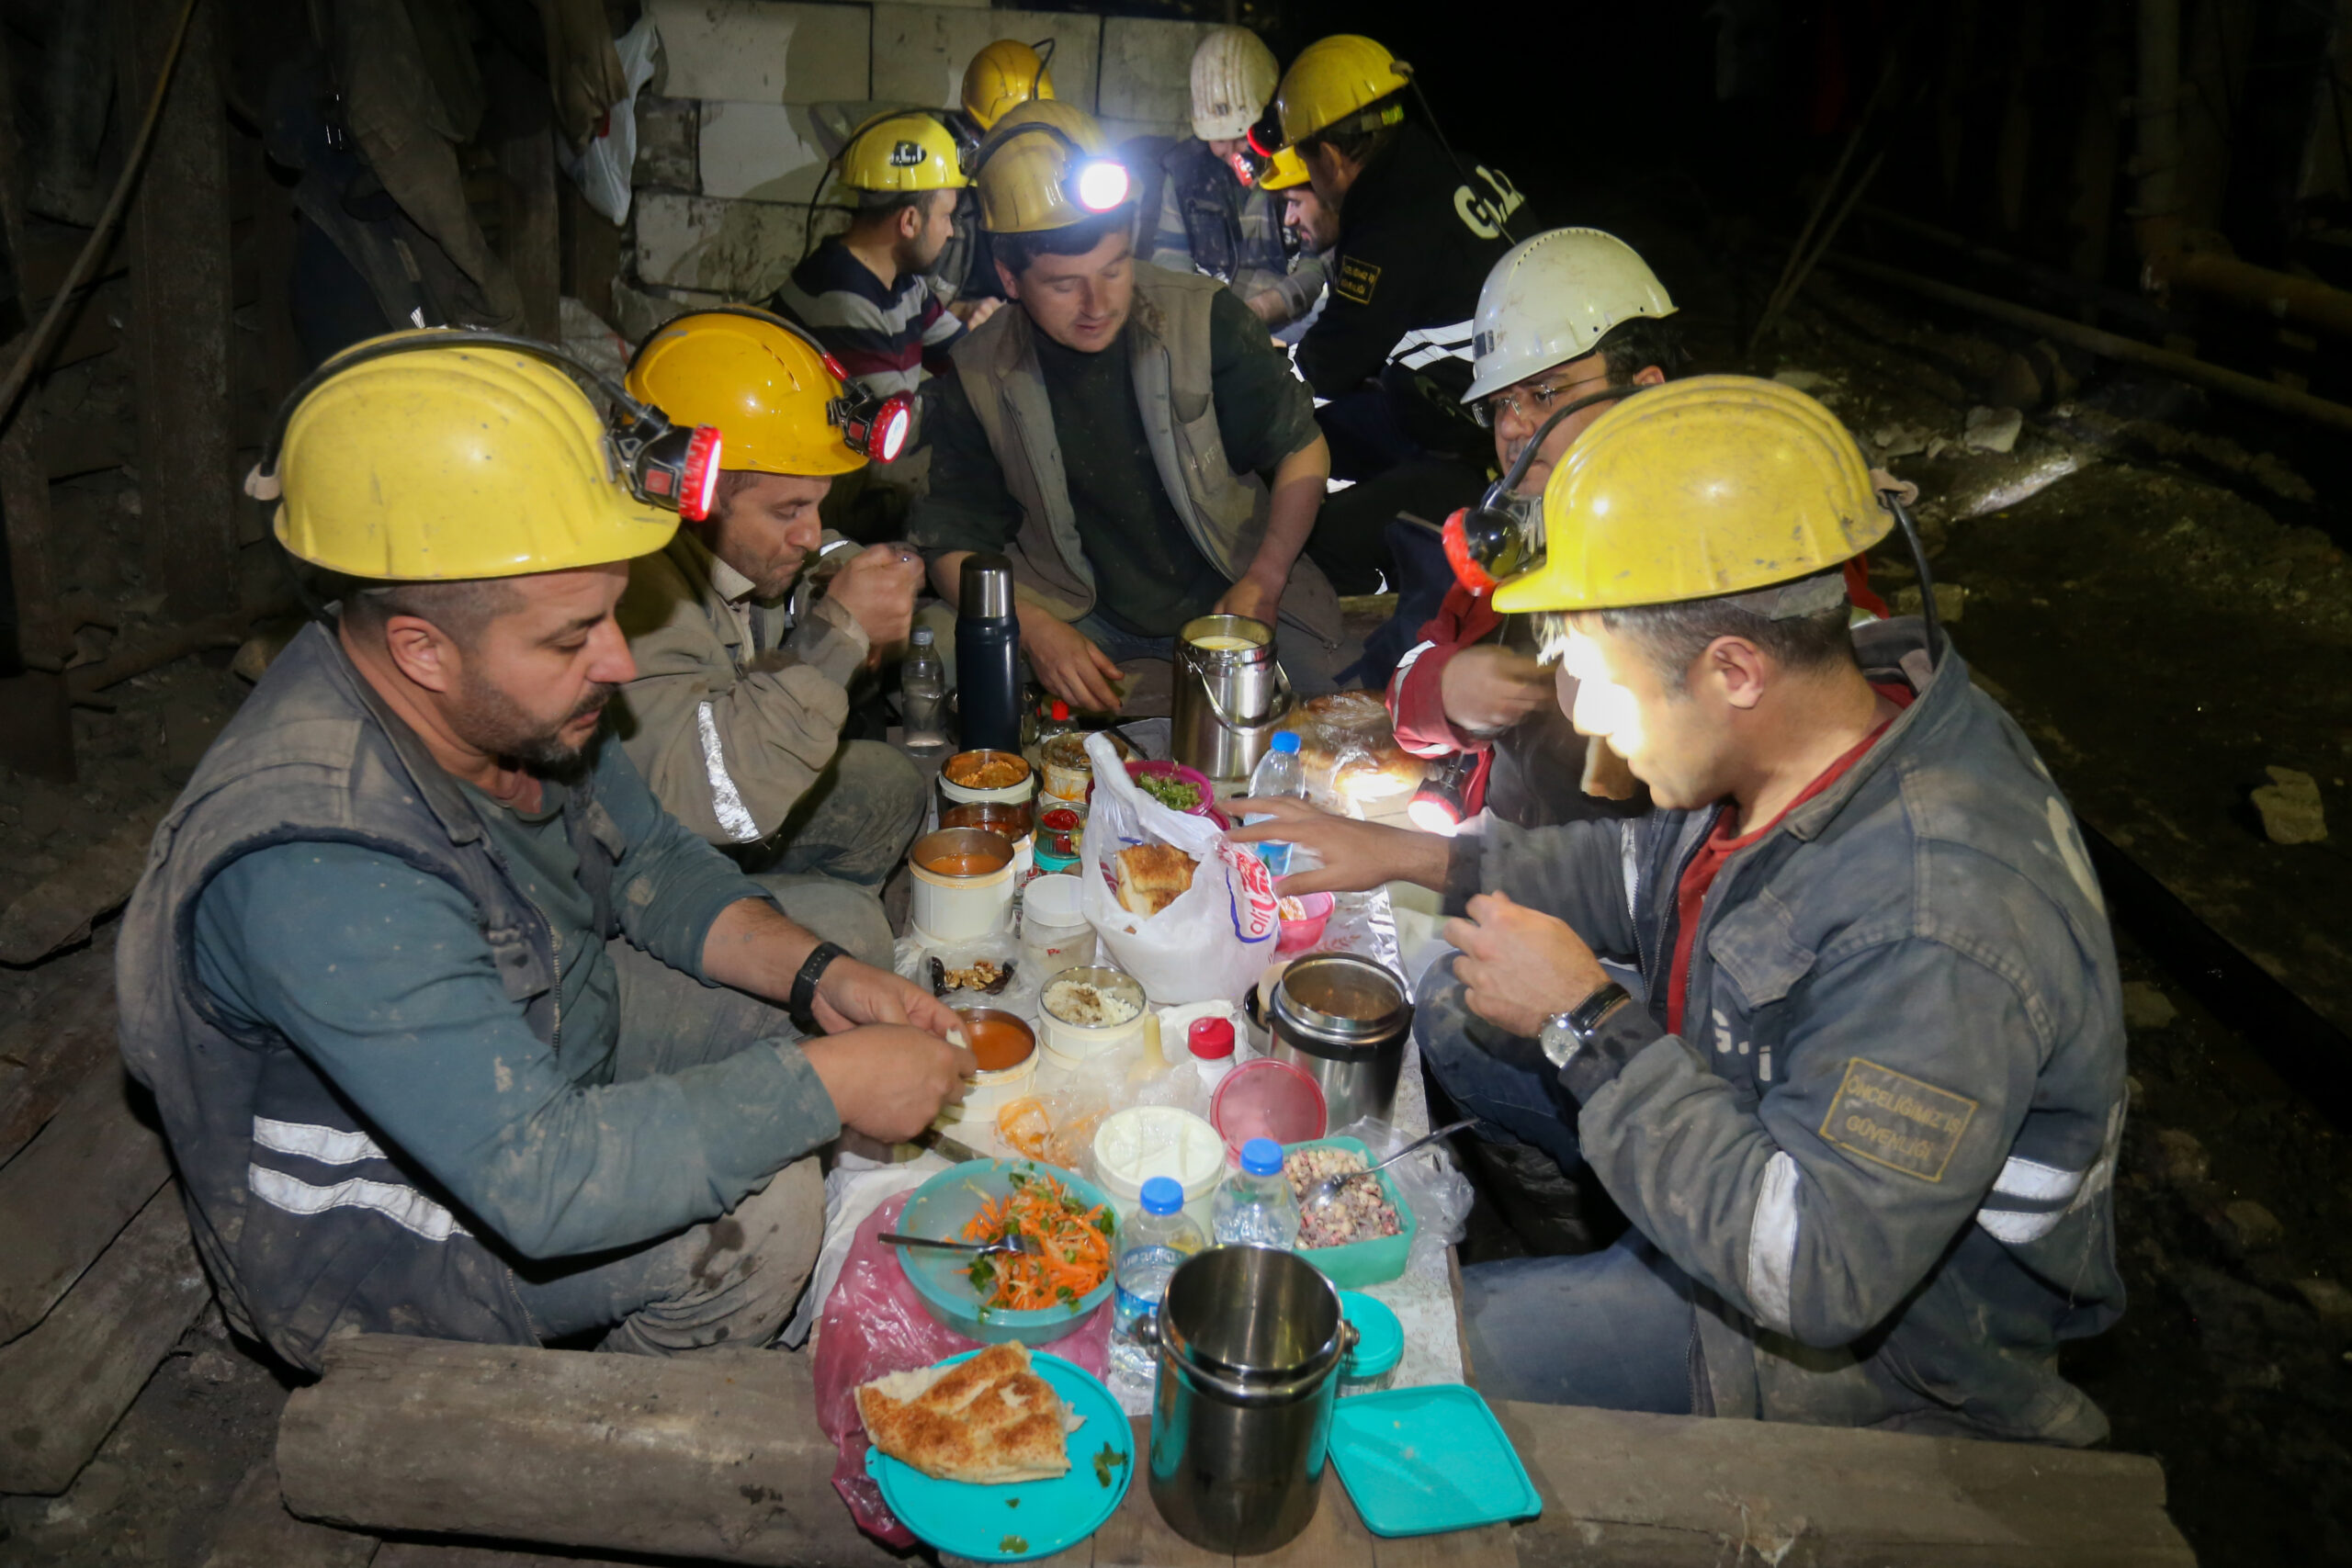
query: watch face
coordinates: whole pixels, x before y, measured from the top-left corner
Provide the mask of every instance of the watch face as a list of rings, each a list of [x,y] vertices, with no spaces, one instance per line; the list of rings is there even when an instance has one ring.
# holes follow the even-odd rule
[[[1571,1027],[1568,1014],[1562,1012],[1546,1020],[1539,1034],[1539,1045],[1547,1060],[1556,1068],[1565,1066],[1580,1044]]]

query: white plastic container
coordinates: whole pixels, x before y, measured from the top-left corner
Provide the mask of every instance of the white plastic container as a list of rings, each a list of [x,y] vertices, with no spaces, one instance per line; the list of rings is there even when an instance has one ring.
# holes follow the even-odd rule
[[[1001,835],[977,829],[950,829],[933,832],[917,840],[910,853],[911,878],[911,919],[919,935],[932,945],[971,940],[1004,930],[1010,919],[1015,875],[1013,846]]]
[[[1017,1031],[1029,1048],[1021,1059],[1009,1067],[978,1073],[967,1080],[965,1100],[944,1106],[933,1124],[944,1129],[967,1121],[993,1128],[998,1112],[1004,1105],[1031,1094],[1037,1070],[1039,1054],[1032,1028],[1013,1013],[994,1008],[956,1009],[968,1022],[982,1023],[1001,1032]]]
[[[1148,1009],[1141,985],[1122,971],[1101,966],[1080,966],[1065,970],[1046,982],[1040,993],[1039,1016],[1044,1033],[1043,1045],[1050,1063],[1072,1070],[1097,1054],[1138,1042]],[[1135,1003],[1134,1016],[1115,1024],[1090,1025],[1075,1023],[1056,1016],[1047,998],[1057,984],[1065,981],[1091,986],[1108,994],[1123,997]]]
[[[1207,1121],[1188,1111],[1168,1106],[1139,1106],[1119,1111],[1102,1120],[1092,1144],[1092,1179],[1113,1200],[1122,1218],[1136,1211],[1143,1181],[1157,1176],[1168,1176],[1183,1189],[1186,1210],[1206,1224],[1208,1203],[1226,1170],[1226,1151],[1222,1137]]]
[[[1050,874],[1035,877],[1025,886],[1022,919],[1022,956],[1029,973],[1041,984],[1063,969],[1094,964],[1098,942],[1096,932],[1081,913],[1081,886],[1076,874]]]

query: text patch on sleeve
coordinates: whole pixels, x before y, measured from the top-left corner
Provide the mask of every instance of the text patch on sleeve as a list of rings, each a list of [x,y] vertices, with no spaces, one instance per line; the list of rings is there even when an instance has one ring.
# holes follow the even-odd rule
[[[1880,1165],[1929,1182],[1939,1182],[1951,1156],[1977,1110],[1977,1101],[1859,1057],[1849,1058],[1847,1071],[1818,1134],[1826,1141]]]
[[[1333,282],[1334,291],[1340,297],[1359,304],[1367,304],[1371,301],[1382,270],[1380,265],[1351,257],[1343,257],[1337,276]]]

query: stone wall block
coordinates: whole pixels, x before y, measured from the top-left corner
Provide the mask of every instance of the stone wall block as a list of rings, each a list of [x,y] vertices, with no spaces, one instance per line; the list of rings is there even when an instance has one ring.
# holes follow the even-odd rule
[[[870,10],[864,6],[804,4],[792,0],[649,0],[662,41],[662,62],[656,85],[663,96],[752,103],[810,103],[868,96]]]
[[[700,191],[707,196],[767,201],[807,201],[813,194],[827,160],[807,106],[713,101],[700,105],[699,150]]]
[[[1210,25],[1116,17],[1103,22],[1101,77],[1097,89],[1098,114],[1104,118],[1145,123],[1163,132],[1178,128],[1190,134],[1190,62],[1200,39],[1210,30]]]
[[[647,284],[695,290],[745,301],[760,301],[780,287],[800,256],[807,223],[806,209],[797,205],[649,192],[642,194],[637,207],[637,260],[639,277]]]

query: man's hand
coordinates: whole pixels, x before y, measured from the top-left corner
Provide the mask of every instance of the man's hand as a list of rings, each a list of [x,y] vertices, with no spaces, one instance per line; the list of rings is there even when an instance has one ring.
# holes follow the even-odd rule
[[[916,592],[923,581],[924,567],[919,554],[903,545],[883,544],[870,547],[852,558],[832,579],[826,594],[854,618],[876,653],[906,641],[910,634]]]
[[[1295,872],[1281,879],[1279,891],[1293,896],[1322,891],[1363,891],[1399,879],[1438,890],[1443,886],[1450,849],[1449,840],[1432,834],[1334,816],[1289,796],[1263,799],[1243,798],[1229,803],[1226,809],[1238,820],[1248,815],[1272,814],[1275,820],[1234,829],[1227,836],[1232,842],[1288,841],[1308,851],[1322,863],[1318,867]]]
[[[921,1030],[894,1024],[876,1024],[820,1039],[803,1040],[800,1047],[824,1086],[843,1125],[889,1144],[913,1138],[935,1118],[943,1105],[963,1100],[966,1077],[978,1071],[973,1054]]]
[[[813,1008],[814,1020],[831,1035],[865,1025],[910,1025],[941,1038],[962,1043],[960,1016],[925,989],[898,976],[842,955],[828,965],[820,980]]]
[[[1001,298],[989,297],[956,300],[947,307],[950,313],[957,317],[968,330],[978,328],[989,319],[1004,303]]]
[[[1056,695],[1079,709],[1099,712],[1116,712],[1122,704],[1112,684],[1124,677],[1119,666],[1080,632],[1045,611],[1024,606],[1020,626],[1023,649],[1038,681]]]
[[[1275,581],[1270,584],[1253,573],[1246,575],[1229,586],[1214,605],[1212,613],[1254,618],[1271,626],[1275,624],[1284,582]]]
[[[1498,646],[1483,643],[1458,650],[1443,666],[1441,676],[1441,697],[1445,716],[1456,728],[1483,736],[1498,732],[1556,701],[1555,681],[1533,658]]]
[[[1586,943],[1562,920],[1517,904],[1498,891],[1473,897],[1466,906],[1468,918],[1450,920],[1440,935],[1465,956],[1455,962],[1454,974],[1466,988],[1464,999],[1473,1012],[1516,1035],[1532,1038],[1551,1016],[1570,1010],[1611,982]]]

